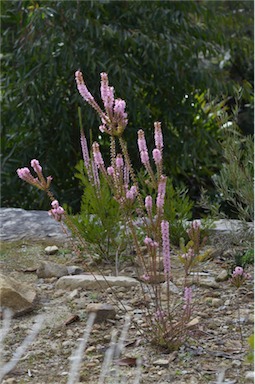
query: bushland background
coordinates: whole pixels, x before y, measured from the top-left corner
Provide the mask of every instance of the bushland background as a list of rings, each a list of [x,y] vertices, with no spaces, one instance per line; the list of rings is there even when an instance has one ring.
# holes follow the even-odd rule
[[[1,175],[2,184],[1,205],[5,207],[21,207],[25,209],[49,209],[49,202],[45,197],[17,178],[16,169],[28,165],[32,158],[37,158],[43,167],[46,175],[53,175],[53,192],[62,204],[67,203],[75,213],[79,210],[82,189],[74,175],[74,169],[81,158],[79,135],[78,106],[82,108],[84,130],[90,142],[96,140],[100,143],[104,157],[108,152],[108,137],[101,136],[98,129],[99,121],[91,108],[84,104],[76,89],[73,72],[80,69],[92,94],[99,100],[100,72],[106,71],[118,97],[126,99],[129,123],[125,133],[131,157],[137,169],[141,166],[137,151],[137,130],[141,128],[145,130],[149,148],[153,149],[153,121],[162,121],[165,147],[164,151],[165,173],[172,178],[174,186],[187,187],[191,199],[198,201],[202,186],[207,189],[210,196],[224,206],[213,182],[213,177],[220,172],[223,161],[222,142],[234,127],[242,137],[253,133],[253,46],[253,1],[71,1],[1,1],[2,42],[1,57],[2,66]]]

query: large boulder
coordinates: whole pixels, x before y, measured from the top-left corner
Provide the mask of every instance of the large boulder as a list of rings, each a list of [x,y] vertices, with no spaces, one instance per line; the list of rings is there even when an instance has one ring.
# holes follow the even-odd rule
[[[36,291],[28,285],[24,283],[18,281],[1,273],[0,274],[0,306],[2,309],[7,308],[11,310],[14,316],[18,316],[30,311],[34,308],[36,297]]]

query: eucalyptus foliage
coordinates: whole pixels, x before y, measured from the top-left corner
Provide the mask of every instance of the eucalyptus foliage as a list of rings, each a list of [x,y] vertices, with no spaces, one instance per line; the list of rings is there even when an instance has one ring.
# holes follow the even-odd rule
[[[73,175],[73,169],[80,159],[79,136],[77,109],[82,102],[75,91],[74,70],[81,69],[93,94],[98,95],[98,74],[105,71],[115,81],[114,86],[118,95],[127,101],[129,124],[126,137],[133,162],[139,165],[135,136],[139,127],[151,132],[151,121],[161,120],[165,138],[166,168],[165,173],[171,176],[175,185],[185,184],[193,197],[197,195],[199,183],[208,188],[212,187],[211,176],[219,170],[221,165],[221,148],[219,144],[223,134],[217,120],[223,105],[212,101],[218,96],[218,101],[225,99],[231,104],[232,88],[237,84],[245,89],[239,115],[246,131],[252,123],[251,85],[253,78],[253,3],[248,1],[222,2],[202,1],[44,1],[1,1],[2,38],[2,206],[38,207],[38,196],[28,187],[21,190],[15,171],[19,166],[28,164],[29,159],[38,157],[48,175],[55,177],[55,193],[61,201],[67,203],[78,211],[82,192]],[[85,132],[88,138],[91,127],[96,129],[99,123],[92,111],[85,105],[84,112],[88,123]],[[94,129],[92,140],[99,141],[103,152],[107,153],[107,142],[98,136],[98,130]],[[44,209],[49,207],[42,199],[39,206]]]

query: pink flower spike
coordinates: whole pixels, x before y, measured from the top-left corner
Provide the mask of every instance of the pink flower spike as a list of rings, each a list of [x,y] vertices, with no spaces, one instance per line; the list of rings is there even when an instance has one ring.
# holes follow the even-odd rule
[[[121,119],[127,117],[127,114],[125,112],[126,102],[124,100],[120,99],[116,99],[115,101],[114,108],[114,116],[115,116]]]
[[[39,189],[43,189],[42,185],[41,184],[38,179],[39,178],[34,178],[31,174],[29,169],[26,167],[18,169],[17,168],[17,173],[19,177],[20,178],[28,183],[33,185],[39,188]]]
[[[87,171],[89,172],[90,166],[90,159],[88,147],[86,138],[83,129],[81,132],[80,140],[81,144],[82,152],[84,163],[85,166]]]
[[[26,181],[31,178],[33,181],[34,179],[32,175],[31,176],[30,170],[26,167],[22,168],[17,169],[17,173],[19,177],[20,178],[25,181]]]
[[[114,174],[114,168],[111,166],[107,168],[107,172],[109,176],[113,176]]]
[[[166,185],[167,177],[162,175],[161,175],[158,187],[158,194],[160,194],[164,196],[165,196],[166,189]]]
[[[116,158],[116,167],[119,168],[123,168],[124,166],[124,162],[121,154],[118,154]]]
[[[141,158],[141,162],[145,165],[149,163],[149,159],[148,152],[146,151],[141,151],[140,154]]]
[[[38,160],[34,159],[32,160],[31,161],[31,166],[34,170],[36,173],[41,175],[42,171],[42,167],[40,165]]]
[[[94,101],[94,99],[90,92],[88,90],[83,79],[83,76],[81,72],[80,71],[76,71],[75,73],[75,77],[77,85],[78,90],[81,95],[84,99],[85,101],[89,102]]]
[[[163,139],[161,127],[161,123],[159,122],[155,122],[154,125],[154,130],[155,128],[154,134],[155,144],[156,148],[162,151],[163,147]]]
[[[150,196],[146,196],[145,201],[145,207],[147,211],[148,214],[151,214],[152,210],[152,206],[153,202],[152,201],[152,197]]]
[[[170,264],[170,250],[169,231],[169,225],[168,221],[164,220],[161,223],[161,228],[162,242],[163,256],[164,272],[166,276],[169,276],[171,267]]]
[[[113,87],[109,87],[108,81],[108,77],[107,73],[103,72],[99,75],[101,75],[101,86],[100,90],[101,92],[101,96],[105,109],[108,114],[111,114],[114,101],[114,89]]]
[[[101,168],[99,167],[104,166],[104,162],[101,154],[99,144],[96,142],[94,142],[92,146],[92,149],[95,163],[98,168]]]
[[[160,150],[156,148],[153,151],[153,158],[156,165],[159,165],[160,164],[162,160],[162,156]]]
[[[144,131],[143,130],[139,130],[138,133],[138,144],[139,152],[146,151],[144,152],[148,152],[147,147],[146,140],[144,135]]]
[[[104,104],[106,103],[108,95],[108,77],[107,73],[103,72],[100,74],[101,78],[101,89],[100,87],[101,94],[101,98]]]
[[[51,205],[53,209],[57,209],[59,206],[59,202],[56,200],[54,200],[51,204]]]

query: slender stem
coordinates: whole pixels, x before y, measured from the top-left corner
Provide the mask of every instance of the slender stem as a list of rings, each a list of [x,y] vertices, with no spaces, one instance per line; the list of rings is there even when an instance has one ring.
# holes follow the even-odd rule
[[[237,290],[237,303],[238,319],[238,326],[240,335],[241,343],[242,349],[244,345],[244,343],[242,329],[241,321],[240,310],[240,302],[239,291],[239,287]]]

